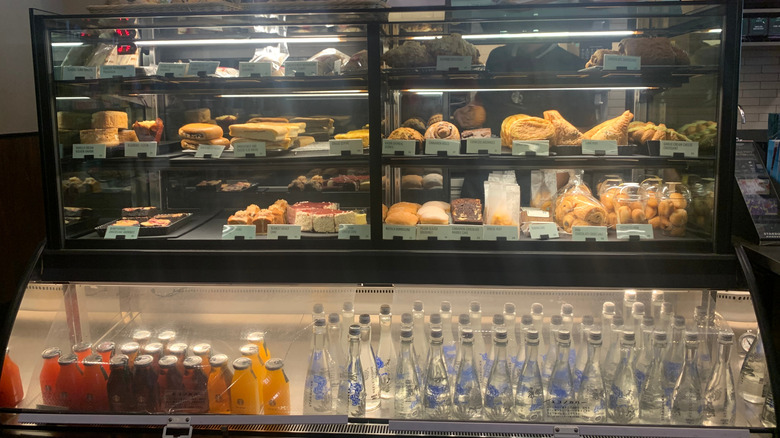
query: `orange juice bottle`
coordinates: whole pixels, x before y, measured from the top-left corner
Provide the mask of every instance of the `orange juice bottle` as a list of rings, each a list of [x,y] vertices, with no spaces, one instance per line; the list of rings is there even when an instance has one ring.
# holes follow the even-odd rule
[[[283,369],[283,360],[278,358],[271,358],[265,364],[266,372],[266,376],[263,380],[263,394],[264,396],[263,411],[265,415],[290,415],[290,394],[289,381]]]
[[[169,347],[175,342],[176,338],[176,332],[172,330],[166,330],[159,333],[157,337],[159,343],[163,344],[163,355],[167,355],[171,353],[169,353]]]
[[[24,393],[19,368],[10,357],[7,349],[0,374],[0,407],[14,407],[20,403],[24,397]]]
[[[258,352],[257,346],[253,344],[246,344],[241,347],[240,351],[243,356],[250,359],[252,363],[252,370],[257,380],[260,399],[261,405],[264,397],[263,392],[262,383],[266,375],[266,370],[264,364]]]
[[[248,342],[257,346],[259,353],[261,359],[263,363],[267,362],[271,357],[266,345],[266,343],[264,339],[265,333],[259,331],[250,333],[247,337]]]
[[[233,378],[233,374],[228,365],[228,356],[223,354],[218,354],[211,357],[210,362],[211,371],[208,377],[209,412],[226,414],[231,412],[231,405],[230,388]]]
[[[133,341],[138,343],[140,348],[142,348],[147,345],[150,341],[152,335],[150,331],[146,330],[136,330],[133,334]]]
[[[52,347],[43,351],[42,356],[44,362],[39,377],[43,404],[51,406],[57,405],[57,394],[55,388],[60,367],[58,363],[61,352],[60,348]]]
[[[187,355],[188,345],[185,343],[175,343],[168,346],[168,355],[176,356],[177,360],[177,368],[180,374],[184,374],[184,361]]]
[[[259,386],[256,378],[252,370],[252,360],[246,357],[236,359],[233,363],[234,373],[230,389],[231,410],[231,414],[256,415],[260,413],[261,405]]]

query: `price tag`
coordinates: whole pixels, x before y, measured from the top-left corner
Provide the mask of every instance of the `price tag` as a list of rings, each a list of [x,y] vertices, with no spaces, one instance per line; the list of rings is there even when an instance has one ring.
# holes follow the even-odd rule
[[[472,64],[472,56],[443,56],[441,55],[437,57],[436,71],[448,71],[451,69],[456,69],[460,71],[470,71]]]
[[[139,226],[120,226],[112,225],[107,227],[106,233],[103,239],[118,239],[133,240],[137,239],[139,234],[140,228]]]
[[[415,155],[417,141],[413,140],[402,140],[382,139],[382,153],[388,155],[401,155],[408,156]]]
[[[617,224],[616,229],[617,239],[622,240],[629,240],[631,235],[636,236],[643,240],[650,239],[654,239],[654,235],[652,225],[648,224]]]
[[[675,154],[682,154],[686,157],[698,157],[699,146],[698,142],[673,141],[661,140],[660,143],[660,156],[675,156]]]
[[[101,65],[100,68],[100,77],[106,79],[104,78],[125,77],[135,77],[135,65]]]
[[[346,151],[351,155],[363,155],[363,143],[361,139],[348,139],[344,140],[329,140],[330,155],[342,155],[342,151]]]
[[[477,154],[485,151],[489,154],[494,155],[501,155],[501,142],[500,138],[470,138],[466,140],[466,152],[470,154]]]
[[[83,159],[87,156],[91,156],[96,159],[102,159],[106,158],[106,144],[73,144],[73,159]]]
[[[338,239],[345,240],[352,240],[354,235],[359,240],[370,240],[370,225],[340,224],[338,232]]]
[[[484,227],[480,225],[451,225],[451,240],[467,240],[478,241],[483,240]]]
[[[247,154],[252,154],[256,157],[266,156],[266,143],[261,141],[253,142],[237,142],[233,143],[234,155],[238,158],[243,158],[247,157]]]
[[[195,154],[195,158],[205,158],[206,155],[209,155],[210,158],[220,158],[226,146],[220,145],[206,145],[200,144]]]
[[[301,229],[300,225],[290,225],[272,224],[268,224],[268,231],[267,235],[268,239],[277,240],[285,238],[289,240],[301,240]]]
[[[461,142],[457,140],[430,139],[426,139],[425,144],[425,154],[437,155],[441,152],[448,156],[459,155]]]
[[[97,67],[75,66],[62,66],[62,80],[75,80],[76,78],[91,79],[97,79]]]
[[[260,62],[256,63],[250,62],[239,62],[239,77],[251,77],[254,73],[254,75],[265,76],[272,76],[272,64],[269,62]]]
[[[195,76],[200,75],[198,74],[212,75],[216,73],[216,69],[219,67],[220,61],[190,61],[188,68],[188,75]]]
[[[160,62],[157,67],[156,74],[158,76],[165,76],[169,74],[175,77],[182,77],[186,75],[188,64],[182,63]]]
[[[617,141],[613,140],[582,140],[582,155],[618,155],[618,148]]]
[[[440,240],[451,240],[451,227],[447,225],[420,224],[421,225],[417,225],[417,240]]]
[[[623,70],[636,71],[641,69],[641,58],[637,56],[605,55],[603,61],[603,70]]]
[[[483,240],[493,241],[502,240],[514,241],[519,240],[519,231],[517,226],[486,225],[484,227]]]
[[[512,141],[512,155],[526,155],[549,156],[549,140],[529,140],[527,141],[517,140]]]
[[[601,241],[607,241],[607,227],[601,226],[574,226],[572,229],[572,241],[586,241],[590,240]]]
[[[256,238],[256,225],[223,225],[222,232],[222,240],[232,240],[241,239],[248,240]]]
[[[398,238],[402,240],[415,240],[417,237],[417,230],[416,226],[395,225],[383,224],[383,239],[388,240],[394,240]]]
[[[145,141],[143,142],[125,142],[124,147],[125,148],[124,153],[124,157],[138,157],[139,153],[145,153],[147,157],[157,157],[158,143],[154,141]]]
[[[285,71],[285,76],[296,76],[300,75],[309,76],[318,76],[318,62],[314,61],[288,61],[284,63]]]
[[[547,222],[531,222],[529,225],[529,231],[531,239],[537,239],[535,240],[546,239],[554,239],[559,238],[559,235],[557,227],[555,223]]]

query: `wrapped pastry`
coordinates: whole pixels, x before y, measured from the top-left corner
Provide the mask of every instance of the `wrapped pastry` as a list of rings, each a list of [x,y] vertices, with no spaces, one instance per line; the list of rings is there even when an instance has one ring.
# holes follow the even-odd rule
[[[559,191],[553,203],[554,211],[554,217],[556,224],[566,232],[571,233],[574,226],[607,226],[607,213],[603,205],[590,194],[590,191],[582,181],[582,171],[578,171],[572,182]]]
[[[554,146],[581,146],[582,143],[583,135],[579,130],[570,123],[556,110],[544,111],[544,119],[552,123],[555,130],[554,137],[550,144]]]
[[[484,184],[485,196],[486,203],[485,208],[485,224],[491,225],[512,226],[520,226],[520,188],[516,181],[514,171],[508,172],[496,172],[492,173]]]
[[[367,62],[368,57],[367,54],[367,50],[361,50],[353,55],[348,61],[342,68],[342,71],[346,72],[359,71],[367,70],[368,67]]]
[[[318,74],[321,75],[326,76],[339,74],[341,70],[341,66],[345,65],[349,62],[350,58],[349,56],[334,48],[328,48],[321,51],[307,60],[310,61],[314,61],[318,63]]]
[[[641,65],[685,65],[690,63],[687,54],[681,49],[675,48],[672,43],[668,38],[662,37],[648,38],[644,37],[624,38],[619,44],[619,50],[622,55],[641,57]]]
[[[483,106],[472,103],[463,107],[457,109],[453,114],[455,121],[460,128],[467,130],[482,127],[486,120],[486,112]]]
[[[536,117],[529,117],[527,118],[522,118],[513,122],[509,128],[509,142],[508,146],[511,147],[514,140],[549,140],[551,144],[555,137],[556,131],[554,125],[550,121]]]
[[[407,42],[386,52],[381,56],[381,60],[392,68],[407,68],[422,67],[434,65],[435,61],[431,56],[426,47],[418,41],[408,41]]]
[[[439,139],[456,140],[460,140],[460,135],[458,129],[451,123],[442,121],[432,124],[427,130],[425,134],[425,139]]]
[[[584,139],[597,140],[616,140],[618,145],[628,145],[628,128],[630,123],[634,116],[630,111],[626,110],[623,114],[613,119],[608,120],[600,124],[583,134]]]

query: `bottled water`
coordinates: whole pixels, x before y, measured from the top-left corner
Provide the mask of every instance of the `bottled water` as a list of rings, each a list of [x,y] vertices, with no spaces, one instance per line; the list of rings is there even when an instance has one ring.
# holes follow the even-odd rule
[[[615,375],[620,359],[620,342],[623,331],[623,318],[620,316],[614,316],[611,330],[613,341],[605,358],[603,366],[603,374],[605,386],[606,388],[611,389],[611,385]]]
[[[380,391],[381,398],[386,399],[392,398],[393,385],[392,380],[395,375],[395,364],[396,354],[391,332],[392,316],[390,305],[385,304],[380,306],[380,312],[379,316],[380,326],[380,336],[376,359],[377,369],[379,375]]]
[[[309,414],[328,414],[332,412],[334,406],[332,398],[331,372],[328,358],[326,330],[326,324],[324,319],[315,319],[313,329],[314,335],[312,349],[309,360],[304,388],[304,392],[303,411],[304,415]]]
[[[654,351],[652,341],[652,336],[654,328],[654,317],[645,314],[640,329],[642,341],[642,348],[637,350],[635,357],[634,367],[635,371],[635,376],[640,394],[644,387],[644,383],[651,366]]]
[[[348,334],[349,338],[348,360],[345,373],[346,377],[342,384],[339,391],[339,395],[342,399],[341,404],[347,406],[347,412],[350,417],[361,417],[365,416],[366,410],[366,404],[365,381],[360,356],[361,349],[360,344],[361,329],[359,325],[352,324],[349,328]]]
[[[485,362],[482,376],[485,383],[485,387],[487,388],[487,378],[491,371],[495,356],[495,334],[499,331],[506,332],[506,328],[503,315],[501,314],[495,314],[493,317],[493,322],[490,333],[491,333],[491,341],[487,359]]]
[[[548,421],[563,422],[571,421],[573,415],[571,415],[575,398],[572,373],[568,358],[570,349],[571,335],[569,331],[562,329],[557,332],[557,355],[549,381],[547,394],[545,416]]]
[[[641,326],[643,319],[645,315],[645,307],[643,303],[639,302],[635,302],[632,306],[632,312],[631,329],[634,333],[636,342],[635,347],[635,353],[642,349]]]
[[[396,418],[407,419],[417,419],[421,418],[421,409],[422,411],[420,382],[413,344],[413,332],[411,327],[405,327],[401,329],[400,342],[400,348],[396,364],[396,373],[394,383],[394,412]]]
[[[589,359],[588,352],[590,348],[589,337],[589,333],[595,329],[593,316],[589,315],[583,315],[581,326],[579,331],[581,336],[575,357],[574,370],[574,379],[575,393],[579,393],[580,386],[585,367]],[[599,348],[601,345],[601,336],[599,336]],[[601,358],[599,358],[600,363]]]
[[[672,333],[674,318],[673,305],[669,302],[665,302],[661,304],[660,323],[657,320],[655,325],[668,333]],[[667,342],[667,347],[669,345]]]
[[[325,320],[326,318],[323,305],[320,303],[316,303],[313,305],[312,316],[312,322],[314,323],[316,320],[321,319]]]
[[[636,290],[625,290],[623,299],[622,316],[627,326],[631,320],[632,315],[633,303],[637,302],[637,294]]]
[[[667,395],[667,399],[671,403],[672,393],[682,370],[685,357],[685,344],[683,338],[683,333],[685,329],[685,318],[681,315],[676,315],[674,319],[674,323],[670,345],[667,348],[664,358],[664,385]],[[669,408],[672,408],[670,403]]]
[[[668,343],[666,331],[656,331],[653,335],[653,359],[643,387],[641,388],[639,417],[642,424],[664,424],[670,422],[670,402],[663,383],[664,379],[664,375],[663,360],[661,352],[665,350]]]
[[[426,357],[421,358],[419,354],[413,348],[413,352],[415,353],[415,362],[417,366],[417,375],[420,380],[419,384],[422,391],[422,383],[424,371],[423,367],[424,367],[426,363]],[[407,328],[414,332],[413,325],[413,317],[411,313],[403,313],[401,319],[401,331]]]
[[[539,365],[538,356],[538,350],[540,334],[536,329],[530,328],[525,333],[525,348],[524,361],[518,375],[515,398],[514,411],[518,421],[529,422],[539,422],[544,421],[544,392]]]
[[[464,327],[461,332],[461,337],[460,350],[461,358],[455,380],[453,403],[453,418],[460,420],[475,420],[481,418],[483,407],[482,392],[475,366],[476,363],[473,348],[474,334],[470,327]]]
[[[516,336],[516,306],[512,303],[509,302],[504,304],[503,316],[507,332],[507,354],[511,369],[514,368],[515,363],[517,362],[518,350],[518,342]]]
[[[606,397],[604,383],[601,371],[600,362],[600,351],[602,343],[601,334],[599,330],[593,329],[588,331],[588,344],[586,365],[584,366],[580,385],[577,394],[577,398],[581,421],[588,423],[603,423],[606,418]]]
[[[687,332],[685,335],[685,360],[684,365],[673,391],[671,403],[671,423],[681,425],[702,425],[703,401],[701,383],[697,367],[697,351],[699,343],[698,332]]]
[[[533,320],[531,315],[522,315],[520,323],[520,335],[518,338],[518,354],[514,364],[513,375],[513,381],[516,381],[523,366],[525,359],[526,350],[525,347],[525,333],[531,330],[536,330],[533,324]],[[537,352],[540,344],[539,336],[542,334],[537,330]]]
[[[543,318],[544,319],[543,305],[539,303],[533,303],[531,307],[531,314],[534,328],[539,332],[539,348],[538,350],[542,356],[542,363],[544,360],[544,356],[548,349],[548,345],[550,342],[549,332],[545,330]],[[555,339],[551,339],[553,344],[557,342]]]
[[[576,349],[578,345],[579,340],[578,338],[579,334],[575,332],[574,319],[574,309],[572,304],[564,303],[561,307],[562,329],[570,332],[571,336],[571,346],[569,358],[570,367],[574,370]]]
[[[401,329],[407,328],[413,329],[413,317],[411,313],[403,313],[401,317]]]
[[[413,322],[414,344],[418,362],[424,363],[427,357],[428,351],[428,338],[425,332],[425,315],[423,306],[423,302],[418,300],[413,302],[413,313],[412,311]]]
[[[604,302],[602,306],[602,317],[601,321],[602,341],[603,348],[601,349],[602,361],[604,361],[611,345],[614,343],[615,339],[613,338],[612,331],[613,322],[615,315],[615,304],[612,302]]]
[[[377,367],[377,360],[371,342],[370,314],[361,314],[359,318],[360,328],[360,355],[365,384],[366,411],[370,412],[379,408],[381,391],[380,386],[379,375]]]
[[[736,397],[734,377],[730,364],[730,353],[734,339],[733,332],[721,332],[718,336],[718,356],[709,380],[705,386],[703,414],[705,426],[734,426],[736,415]]]
[[[629,331],[622,332],[620,347],[620,360],[612,382],[608,400],[608,417],[611,422],[618,424],[633,424],[638,422],[639,406],[639,395],[633,367],[633,355],[635,344],[635,337],[633,332]]]
[[[765,399],[765,403],[762,409],[761,416],[761,421],[764,426],[773,428],[776,427],[776,417],[773,398],[773,394],[770,386],[767,382],[764,393]]]
[[[474,350],[477,361],[479,376],[483,389],[485,380],[483,372],[485,368],[485,363],[487,362],[489,353],[485,345],[482,327],[482,313],[480,303],[476,301],[472,301],[470,304],[470,320],[474,336]]]
[[[451,408],[451,385],[444,361],[442,346],[442,330],[437,328],[431,331],[430,358],[426,368],[426,375],[424,379],[423,402],[424,415],[426,419],[445,420],[449,419]]]
[[[332,313],[328,315],[327,338],[329,355],[331,360],[329,364],[331,373],[332,396],[335,413],[346,414],[346,405],[339,404],[340,399],[337,395],[339,390],[340,382],[345,380],[346,365],[347,361],[347,355],[342,348],[341,338],[342,330],[340,322],[340,317],[338,313]]]
[[[514,398],[510,364],[507,358],[507,344],[508,336],[505,328],[497,328],[494,333],[493,354],[492,366],[487,379],[484,401],[484,412],[486,419],[493,421],[507,421],[513,413]],[[503,317],[502,315],[495,315]]]
[[[652,296],[651,300],[652,310],[652,315],[655,321],[658,322],[661,320],[661,312],[662,308],[665,298],[663,290],[652,290]]]
[[[343,303],[341,314],[341,323],[342,333],[340,337],[342,351],[346,354],[348,351],[348,346],[349,342],[348,337],[348,332],[351,325],[355,323],[355,316],[353,303],[349,301]]]
[[[451,303],[447,301],[442,301],[440,310],[442,330],[443,332],[443,351],[448,370],[448,374],[454,379],[457,372],[454,366],[457,348],[455,339],[453,335],[452,318]]]
[[[766,377],[766,358],[760,332],[759,332],[749,349],[744,360],[740,371],[739,386],[739,390],[743,399],[750,403],[760,404],[765,401],[763,390],[768,381]]]
[[[549,382],[558,358],[558,348],[560,343],[557,341],[559,332],[563,330],[562,325],[562,317],[559,315],[552,315],[550,325],[551,340],[556,340],[556,342],[551,342],[548,351],[543,357],[542,377],[545,388],[549,388]],[[568,363],[568,351],[567,353],[566,359]],[[570,344],[570,338],[569,340],[569,346]]]
[[[709,321],[707,310],[704,306],[697,306],[695,309],[694,319],[699,336],[699,345],[697,353],[697,366],[702,382],[702,386],[705,386],[709,380],[710,374],[714,366],[714,362],[713,354],[717,351],[713,351],[713,343],[710,342],[710,335],[713,334],[717,335]]]

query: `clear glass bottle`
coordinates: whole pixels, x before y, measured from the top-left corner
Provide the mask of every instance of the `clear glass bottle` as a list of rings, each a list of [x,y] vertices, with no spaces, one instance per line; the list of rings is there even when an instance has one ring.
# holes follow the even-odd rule
[[[602,305],[602,316],[601,320],[602,342],[603,347],[601,350],[602,358],[602,364],[605,359],[610,348],[613,343],[612,326],[613,326],[616,309],[614,302],[604,302]]]
[[[578,407],[580,414],[579,419],[584,422],[589,423],[603,423],[606,419],[606,393],[600,363],[600,351],[602,344],[602,335],[600,330],[592,329],[587,332],[588,340],[587,359],[581,376],[581,380],[577,394]]]
[[[641,331],[641,327],[642,321],[645,315],[645,304],[640,302],[636,302],[632,304],[632,311],[631,330],[634,332],[636,341],[635,350],[640,350],[642,347]]]
[[[319,303],[315,303],[313,306],[312,311],[312,322],[313,324],[316,320],[321,319],[325,320],[326,319],[326,315],[324,311],[324,308],[323,304]]]
[[[565,330],[569,331],[571,335],[571,346],[569,360],[572,371],[574,371],[576,350],[578,346],[579,338],[578,340],[579,334],[574,323],[574,306],[568,303],[564,303],[561,307],[562,327]]]
[[[766,377],[767,364],[760,330],[756,336],[747,353],[744,360],[740,371],[739,384],[739,393],[746,402],[757,404],[762,403],[765,401],[763,388],[768,380]]]
[[[714,367],[714,359],[713,354],[717,352],[712,350],[713,345],[709,342],[711,334],[716,334],[713,329],[712,325],[709,320],[707,309],[705,306],[696,306],[694,314],[694,320],[699,336],[699,345],[697,353],[697,366],[703,387],[708,383],[710,375]]]
[[[350,326],[355,323],[355,318],[354,305],[352,301],[347,301],[343,303],[341,313],[341,325],[342,333],[340,337],[341,347],[342,350],[345,354],[345,358],[349,348],[349,338],[348,334]]]
[[[667,399],[671,402],[672,393],[682,370],[685,358],[685,343],[683,337],[685,329],[685,317],[681,315],[675,315],[670,344],[667,348],[664,358],[664,383],[667,394]]]
[[[519,372],[516,387],[514,410],[515,415],[518,421],[527,422],[539,422],[544,421],[544,392],[539,363],[538,347],[539,345],[540,334],[534,327],[524,332],[525,359]]]
[[[531,330],[537,330],[537,351],[538,353],[540,341],[539,337],[541,334],[534,326],[532,316],[528,314],[522,316],[520,320],[520,335],[518,338],[518,354],[514,364],[513,375],[513,381],[517,380],[524,364],[526,351],[525,346],[525,333]]]
[[[457,344],[453,332],[451,303],[448,301],[442,301],[440,308],[441,322],[443,334],[443,351],[449,374],[454,378],[457,373],[457,369],[455,369],[455,360],[457,349]]]
[[[611,385],[609,393],[607,410],[609,422],[619,424],[633,424],[638,422],[639,406],[639,395],[633,367],[633,356],[635,344],[635,337],[633,331],[623,331],[620,343],[620,360]]]
[[[481,387],[476,368],[475,369],[476,361],[473,349],[474,334],[470,327],[464,327],[461,332],[461,338],[460,349],[461,358],[455,380],[453,402],[453,417],[458,420],[476,420],[481,418],[483,409],[483,404]]]
[[[456,351],[456,355],[454,363],[454,367],[456,371],[456,376],[458,371],[460,368],[460,364],[462,360],[462,335],[465,330],[472,331],[472,343],[471,347],[473,352],[473,341],[474,337],[473,332],[470,321],[470,318],[468,314],[460,314],[458,320],[458,327],[457,331],[458,337],[458,347]]]
[[[574,379],[575,393],[579,393],[579,388],[581,383],[584,370],[589,358],[588,352],[590,348],[589,338],[588,337],[590,332],[595,330],[593,315],[583,315],[579,331],[581,338],[579,341],[579,346],[576,351],[575,360],[573,368],[574,372]],[[601,346],[601,337],[599,337],[600,344]]]
[[[652,363],[654,351],[653,347],[652,336],[654,329],[654,318],[649,315],[645,315],[640,326],[640,330],[642,341],[642,347],[636,350],[634,365],[635,375],[637,382],[637,387],[640,393],[641,393]]]
[[[623,318],[620,316],[615,316],[610,330],[612,339],[612,343],[608,347],[608,352],[604,360],[602,368],[605,386],[609,392],[620,360],[620,344],[624,327]]]
[[[437,328],[431,331],[430,358],[426,368],[426,375],[424,380],[423,403],[424,417],[428,419],[441,420],[448,420],[451,412],[451,385],[444,360],[442,348],[442,330]]]
[[[342,382],[339,391],[339,396],[342,400],[339,404],[347,406],[347,416],[354,417],[364,417],[366,412],[366,401],[365,382],[361,360],[361,326],[354,324],[349,327],[348,335],[349,339],[348,360],[346,365],[345,378]]]
[[[513,383],[511,379],[511,368],[507,356],[507,347],[508,335],[505,328],[497,328],[494,333],[493,350],[493,357],[489,374],[487,378],[484,401],[484,414],[486,418],[491,421],[506,421],[512,416],[514,402]]]
[[[490,333],[491,335],[491,341],[488,350],[488,357],[484,364],[482,378],[485,383],[485,387],[487,388],[487,380],[491,370],[495,357],[495,334],[499,331],[506,332],[506,328],[503,315],[501,314],[494,314]]]
[[[420,419],[422,410],[420,381],[413,344],[413,331],[411,327],[405,327],[401,329],[400,340],[400,347],[396,363],[397,365],[395,378],[393,382],[395,391],[394,398],[394,413],[396,418],[405,419]]]
[[[674,318],[673,305],[671,302],[665,302],[661,304],[660,322],[656,320],[656,326],[662,329],[668,333],[668,334],[672,333],[673,326],[674,322]],[[667,348],[669,345],[667,342]]]
[[[567,422],[572,421],[573,404],[575,400],[575,394],[573,388],[573,378],[571,368],[568,360],[571,343],[571,335],[568,330],[562,329],[557,332],[557,354],[549,381],[545,406],[545,416],[547,421],[562,422]]]
[[[392,315],[390,305],[386,304],[380,306],[379,320],[380,324],[380,336],[376,360],[377,368],[379,375],[381,398],[390,400],[393,396],[393,390],[394,386],[392,380],[395,375],[395,365],[396,353],[392,337]]]
[[[403,313],[401,316],[401,329],[407,328],[407,327],[413,330],[413,317],[411,313]]]
[[[558,340],[558,334],[562,329],[562,317],[559,315],[552,315],[550,323],[550,328],[551,340],[556,340],[556,342],[551,342],[547,353],[543,356],[542,377],[545,388],[549,388],[549,382],[558,358],[558,347],[560,342]]]
[[[346,378],[345,374],[347,359],[347,354],[342,348],[341,338],[342,330],[339,314],[334,312],[328,315],[327,338],[329,356],[332,361],[329,363],[331,375],[331,393],[335,412],[341,414],[346,413],[346,406],[340,404],[340,398],[337,396],[341,382]]]
[[[365,389],[366,411],[369,412],[376,410],[380,407],[381,395],[379,375],[377,367],[377,360],[371,342],[372,337],[371,335],[370,314],[362,314],[359,316],[360,338],[360,355],[363,374],[365,382]]]
[[[485,365],[488,360],[489,353],[484,340],[484,334],[482,328],[482,312],[480,303],[476,301],[471,301],[469,307],[469,313],[471,325],[474,335],[474,341],[473,345],[480,377],[483,390],[485,381],[484,373]]]
[[[661,311],[665,298],[663,290],[652,290],[651,302],[652,310],[652,315],[655,321],[661,321]]]
[[[705,426],[734,426],[736,417],[736,395],[734,378],[730,363],[730,354],[734,339],[734,334],[730,332],[721,332],[718,336],[718,356],[712,372],[704,390],[704,400],[703,413]]]
[[[628,325],[632,315],[633,303],[637,302],[637,294],[636,290],[629,289],[624,291],[622,312],[622,316],[626,324]]]
[[[332,377],[327,348],[327,331],[325,319],[315,319],[313,327],[313,337],[312,348],[308,364],[303,396],[303,415],[326,414],[331,414],[334,407],[332,396]]]
[[[672,394],[671,405],[671,420],[672,424],[683,425],[701,425],[703,418],[703,398],[700,378],[697,367],[697,351],[699,344],[699,337],[698,332],[687,332],[685,335],[685,359],[683,367]]]
[[[534,328],[538,331],[540,337],[538,350],[542,356],[542,364],[544,361],[544,357],[548,349],[548,345],[550,341],[550,336],[549,331],[545,330],[543,305],[540,303],[533,303],[531,306],[531,314]],[[553,343],[557,342],[553,338]]]
[[[507,354],[510,365],[510,367],[513,367],[517,360],[518,352],[518,341],[516,337],[516,307],[514,303],[509,302],[504,304],[503,315],[508,337],[507,340]]]
[[[776,427],[776,418],[774,402],[773,397],[773,393],[771,387],[767,381],[764,393],[765,398],[765,402],[762,409],[761,416],[761,421],[764,426],[773,428]]]
[[[428,353],[428,337],[425,328],[425,314],[423,304],[423,302],[418,300],[413,302],[413,309],[412,313],[413,319],[414,344],[418,362],[425,363]]]
[[[670,402],[663,383],[664,377],[663,358],[661,353],[666,349],[668,342],[666,331],[656,331],[653,335],[653,359],[648,373],[641,391],[639,407],[639,413],[640,423],[645,424],[664,424],[670,422]]]

